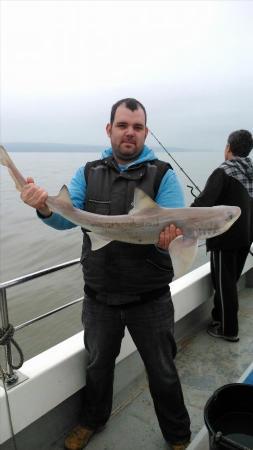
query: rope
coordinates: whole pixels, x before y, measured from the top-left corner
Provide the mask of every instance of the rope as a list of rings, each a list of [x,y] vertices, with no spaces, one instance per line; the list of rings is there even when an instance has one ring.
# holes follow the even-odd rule
[[[13,369],[19,369],[23,365],[24,359],[23,353],[20,347],[17,343],[13,338],[15,330],[12,324],[8,324],[8,326],[6,329],[0,328],[0,346],[6,346],[7,354],[7,359],[9,366]],[[17,450],[17,445],[15,437],[11,412],[8,395],[6,385],[6,379],[8,383],[8,375],[3,369],[0,363],[0,373],[2,378],[5,395],[7,407],[9,422],[11,431],[11,435],[14,449]],[[20,360],[18,365],[14,365],[12,361],[11,348],[8,344],[12,344],[16,349],[19,355]]]
[[[7,349],[7,359],[8,363],[11,368],[16,370],[20,368],[23,364],[24,360],[24,356],[22,351],[20,347],[17,343],[13,338],[15,330],[13,326],[14,325],[9,324],[7,328],[7,329],[0,328],[0,345],[4,346],[5,345]],[[10,345],[6,345],[9,343],[12,344],[16,349],[19,355],[19,359],[20,359],[19,363],[15,366],[12,361]]]
[[[7,376],[3,369],[2,368],[0,363],[0,373],[2,377],[4,392],[5,392],[5,396],[7,408],[9,422],[11,431],[11,435],[14,449],[17,450],[18,450],[15,436],[12,419],[11,412],[8,395],[6,385],[6,376]],[[0,331],[1,333],[1,328]]]

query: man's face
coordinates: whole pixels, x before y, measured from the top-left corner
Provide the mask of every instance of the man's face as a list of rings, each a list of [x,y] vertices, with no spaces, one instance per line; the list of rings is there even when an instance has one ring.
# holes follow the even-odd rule
[[[107,124],[106,130],[111,142],[111,144],[115,158],[119,164],[123,164],[135,159],[136,159],[143,148],[148,131],[147,127],[145,125],[145,115],[142,108],[132,111],[122,104],[117,108],[114,120],[112,124]]]

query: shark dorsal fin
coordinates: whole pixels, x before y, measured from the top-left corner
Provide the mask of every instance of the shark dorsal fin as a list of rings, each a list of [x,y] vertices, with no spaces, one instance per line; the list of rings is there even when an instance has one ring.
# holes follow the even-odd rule
[[[144,191],[138,188],[135,188],[134,195],[134,205],[129,214],[136,214],[143,210],[148,209],[159,208],[159,206],[155,203],[153,199],[147,195]]]
[[[66,203],[67,203],[72,206],[73,206],[72,203],[68,188],[66,188],[68,187],[64,184],[60,190],[57,196],[58,199],[60,199]]]

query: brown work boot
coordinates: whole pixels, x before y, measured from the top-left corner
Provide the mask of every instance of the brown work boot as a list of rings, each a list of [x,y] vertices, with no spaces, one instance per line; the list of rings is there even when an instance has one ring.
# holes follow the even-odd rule
[[[185,450],[188,446],[190,443],[190,441],[186,441],[182,442],[179,442],[175,444],[169,444],[169,446],[170,450]]]
[[[64,442],[65,448],[67,450],[81,450],[86,447],[86,446],[91,438],[95,432],[95,430],[91,430],[91,429],[78,425],[69,433]]]

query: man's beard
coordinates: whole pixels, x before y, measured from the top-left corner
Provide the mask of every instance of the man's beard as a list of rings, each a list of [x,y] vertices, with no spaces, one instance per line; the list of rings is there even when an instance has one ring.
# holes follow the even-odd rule
[[[142,148],[137,150],[137,148],[134,153],[131,153],[129,154],[121,152],[120,148],[113,148],[113,152],[116,158],[117,158],[124,161],[129,161],[137,159],[142,150]]]

